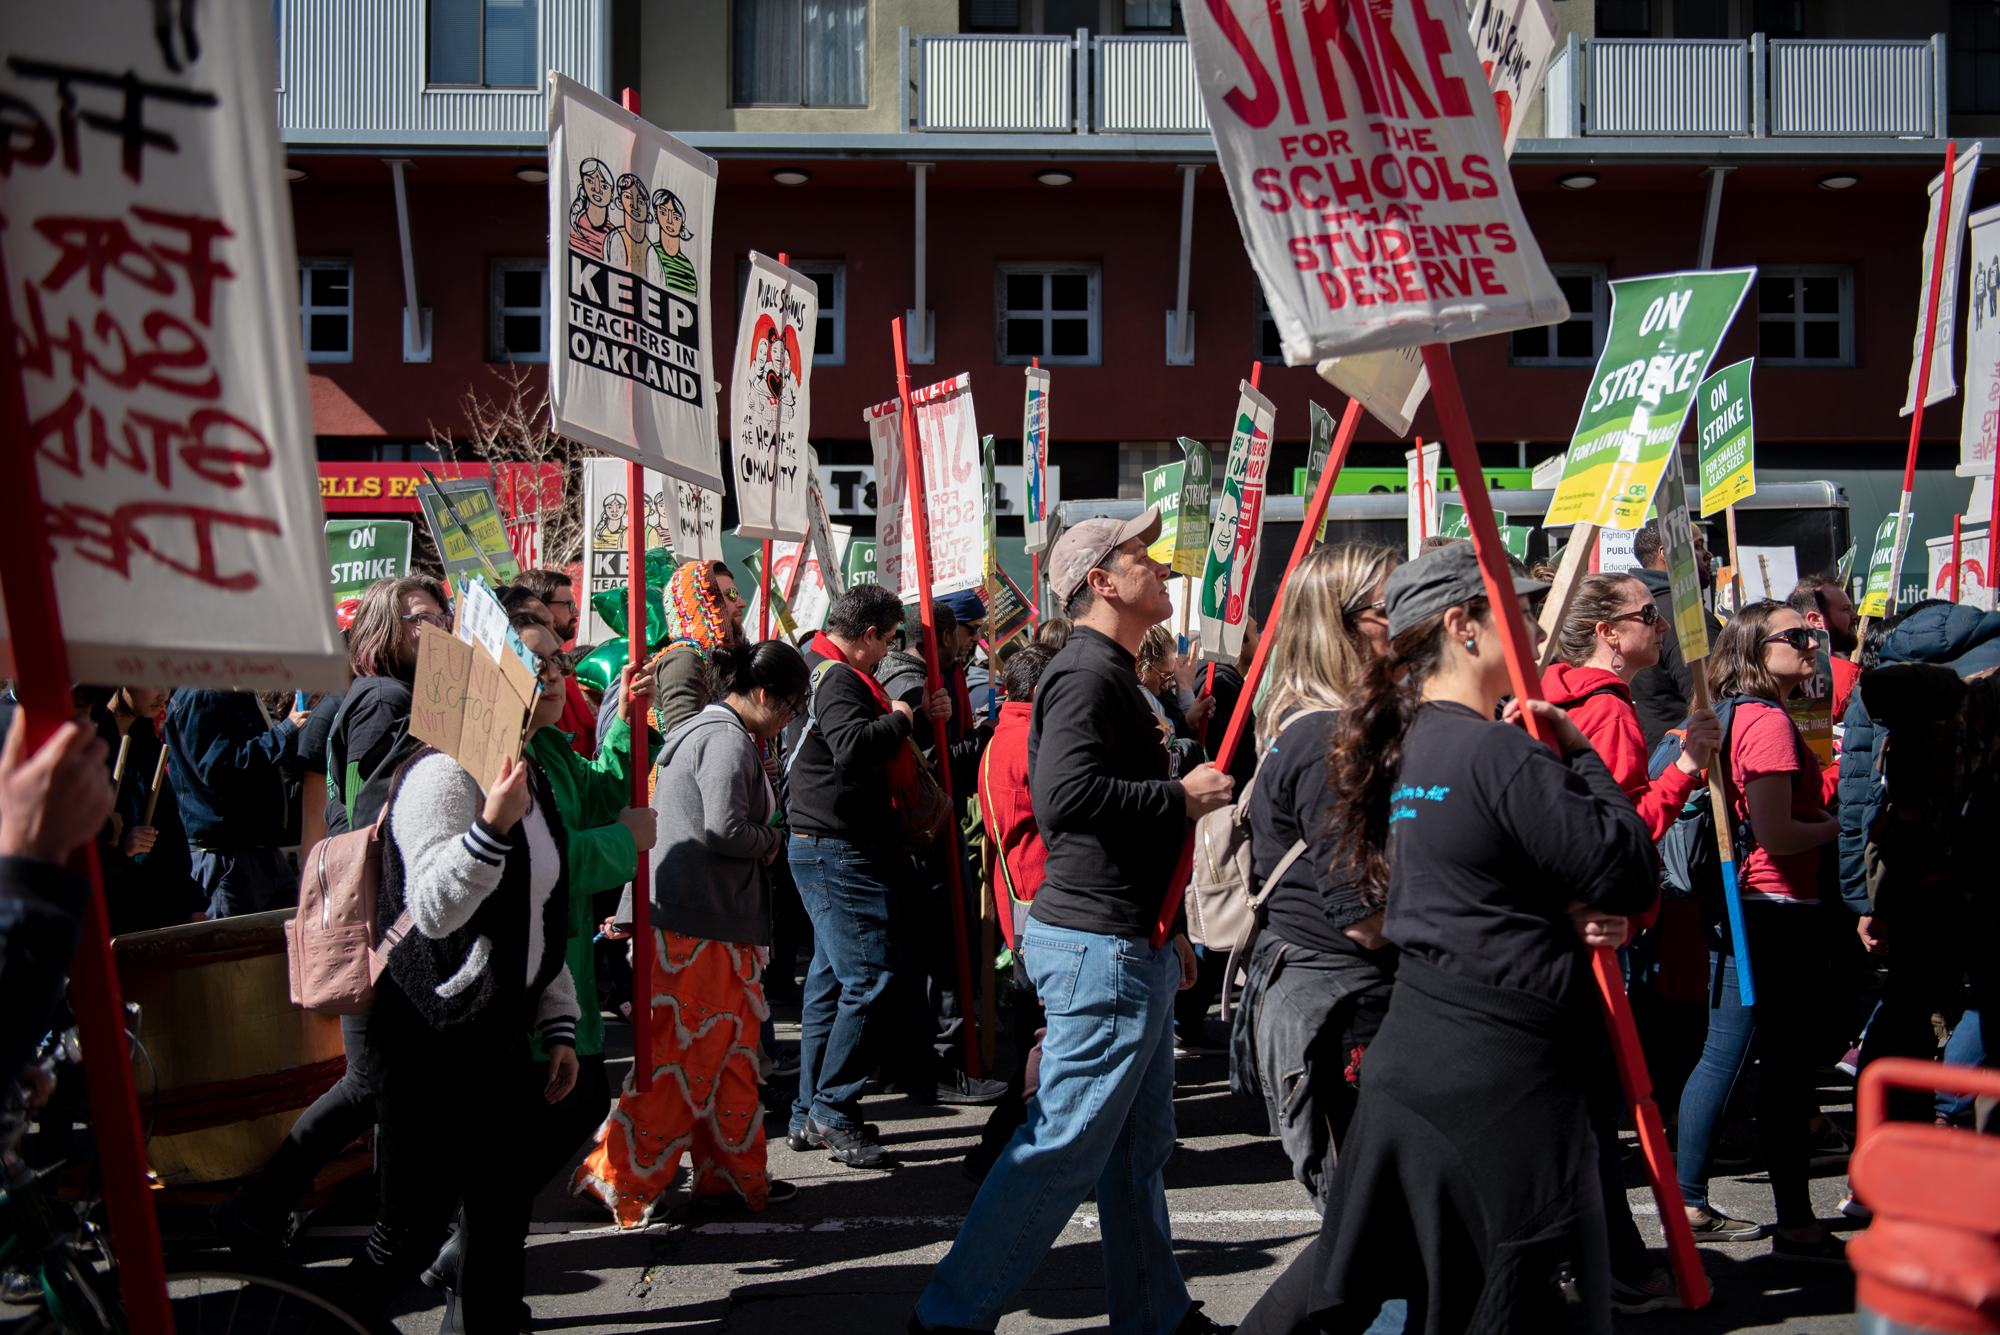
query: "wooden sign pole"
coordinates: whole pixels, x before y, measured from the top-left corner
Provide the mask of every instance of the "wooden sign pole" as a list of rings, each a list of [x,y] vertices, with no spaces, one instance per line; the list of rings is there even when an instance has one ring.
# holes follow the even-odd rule
[[[911,392],[903,318],[891,320],[901,418],[910,528],[917,565],[920,610],[926,671],[926,702],[942,688],[934,620],[931,555],[922,476],[922,454]],[[945,857],[968,1074],[976,1078],[981,1074],[966,929],[962,868],[957,823],[959,810],[953,789],[949,753],[944,719],[930,718],[938,779],[952,810],[952,828],[947,831],[948,849]]]
[[[1436,404],[1494,617],[1500,632],[1516,697],[1524,702],[1543,699],[1535,657],[1513,584],[1449,349],[1438,343],[1422,348]],[[1710,1301],[1711,1293],[1682,1204],[1677,1177],[1615,952],[1603,947],[1592,953],[1592,969],[1597,983],[1607,1031],[1645,1154],[1679,1292],[1686,1308],[1698,1308]],[[1523,714],[1533,735],[1553,747],[1555,739],[1533,713]]]
[[[1727,756],[1719,753],[1708,767],[1707,780],[1716,830],[1726,912],[1735,949],[1739,997],[1745,1009],[1755,1006],[1756,994],[1738,881],[1733,834],[1734,823],[1726,796],[1723,777]],[[1692,679],[1695,709],[1709,708],[1712,704],[1705,657],[1688,664]]]
[[[650,911],[651,882],[646,851],[637,852],[633,889],[632,1005],[631,1024],[635,1058],[633,1073],[637,1092],[651,1092],[654,1079],[651,1034],[653,935]],[[646,662],[648,621],[645,594],[645,483],[643,466],[633,461],[627,468],[628,661],[637,674]],[[646,760],[648,749],[648,718],[638,711],[630,711],[630,764],[631,806],[651,806]],[[629,87],[622,91],[624,109],[639,115],[638,91]]]
[[[1599,528],[1595,523],[1579,522],[1573,526],[1554,580],[1544,602],[1539,624],[1546,637],[1535,660],[1537,681],[1552,661],[1560,640],[1559,631],[1574,598],[1578,584],[1588,568],[1597,543]]]

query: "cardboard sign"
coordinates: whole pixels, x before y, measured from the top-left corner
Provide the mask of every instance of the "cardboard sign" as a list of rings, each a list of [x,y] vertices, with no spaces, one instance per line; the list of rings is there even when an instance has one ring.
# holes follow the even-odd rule
[[[1678,466],[1665,470],[1659,508],[1661,529],[1670,583],[1672,612],[1671,621],[1685,662],[1692,663],[1709,655],[1708,621],[1702,602],[1697,553],[1684,482]]]
[[[1896,554],[1899,513],[1892,510],[1879,524],[1871,545],[1866,586],[1858,610],[1864,617],[1882,617],[1887,613]]]
[[[1025,550],[1031,554],[1045,552],[1053,537],[1046,522],[1053,507],[1053,498],[1047,485],[1050,372],[1031,366],[1025,370],[1023,434],[1023,465],[1025,472]]]
[[[579,632],[580,643],[601,644],[618,635],[590,605],[590,596],[607,590],[624,589],[628,584],[629,511],[627,490],[628,464],[617,459],[593,458],[584,461],[585,501],[584,551],[585,591],[584,626]],[[669,481],[665,475],[647,470],[641,474],[647,489],[643,494],[644,547],[670,547],[673,522],[664,496]]]
[[[1754,268],[1684,272],[1610,282],[1612,305],[1610,327],[1568,451],[1564,470],[1543,524],[1549,528],[1585,522],[1616,529],[1640,528],[1660,477],[1673,453],[1697,386],[1757,273]]]
[[[1696,398],[1698,466],[1701,488],[1700,514],[1705,518],[1755,494],[1754,426],[1751,392],[1752,359],[1746,359],[1716,371],[1699,385]]]
[[[711,491],[724,487],[716,423],[710,331],[711,222],[718,164],[667,133],[561,74],[551,73],[548,141],[550,272],[552,283],[549,390],[557,432]]]
[[[328,520],[323,527],[334,605],[359,598],[377,579],[399,579],[409,574],[414,525],[403,520]]]
[[[836,597],[845,593],[847,585],[843,565],[837,560],[832,527],[828,516],[820,483],[816,451],[808,447],[808,458],[811,469],[808,486],[809,522],[809,535],[817,567],[825,579],[829,597]]]
[[[1266,482],[1271,453],[1274,411],[1271,402],[1245,381],[1239,383],[1239,403],[1202,577],[1199,609],[1203,644],[1232,659],[1240,652],[1262,533]]]
[[[1928,183],[1929,208],[1921,243],[1921,274],[1918,288],[1912,358],[1902,416],[1914,413],[1934,264],[1942,260],[1942,273],[1928,382],[1923,400],[1927,407],[1957,394],[1954,370],[1956,321],[1961,251],[1974,179],[1979,168],[1980,144],[1975,138],[1970,148],[1959,154],[1954,165],[1950,213],[1944,232],[1944,255],[1935,256],[1945,175],[1941,172]]]
[[[1165,465],[1142,474],[1142,503],[1146,508],[1159,507],[1162,523],[1159,536],[1148,550],[1148,555],[1155,561],[1171,566],[1177,542],[1180,516],[1180,494],[1186,463]]]
[[[483,647],[427,625],[421,625],[410,721],[410,734],[450,756],[486,791],[498,777],[502,758],[519,762],[529,713],[537,694],[536,677],[508,652],[496,658]]]
[[[1927,596],[1962,603],[1987,611],[1994,610],[1994,590],[1988,586],[1988,542],[1986,529],[1975,531],[1962,529],[1960,536],[1960,560],[1955,568],[1952,562],[1952,537],[1948,535],[1927,539],[1929,563]]]
[[[739,536],[754,539],[803,540],[809,525],[807,443],[810,420],[810,378],[818,313],[817,287],[811,279],[752,250],[735,352],[731,405]]]
[[[1442,449],[1439,444],[1421,445],[1421,449],[1405,452],[1406,466],[1407,536],[1408,555],[1412,560],[1417,556],[1423,539],[1440,531],[1439,473]]]
[[[1957,476],[1993,476],[1996,442],[2000,440],[2000,224],[2000,206],[1993,206],[1972,215],[1969,221],[1971,245],[1970,308],[1967,321],[1966,385]]]
[[[1459,20],[1437,18],[1432,0],[1371,0],[1366,4],[1322,4],[1315,0],[1213,0],[1184,8],[1191,51],[1238,224],[1278,329],[1288,365],[1313,364],[1324,358],[1461,339],[1565,320],[1570,312],[1515,198],[1496,110],[1468,32]]]
[[[438,486],[422,484],[415,490],[448,577],[468,572],[495,575],[501,581],[512,581],[520,573],[490,479],[483,478],[441,480]]]
[[[982,501],[978,441],[969,376],[963,375],[912,392],[924,470],[923,481],[933,597],[980,586],[984,583],[986,532]],[[866,409],[877,481],[878,551],[882,582],[907,602],[918,597],[918,571],[913,530],[907,521],[908,493],[898,400]]]
[[[271,7],[248,4],[157,7],[87,0],[71,4],[9,5],[0,38],[0,101],[5,110],[0,236],[26,422],[6,420],[6,450],[32,453],[47,530],[47,554],[73,678],[84,681],[212,688],[342,690],[345,656],[329,602],[301,332],[300,279],[280,132],[272,115],[275,46]],[[0,667],[13,646],[0,623]]]
[[[1198,441],[1183,437],[1177,439],[1184,453],[1183,469],[1178,495],[1178,513],[1176,521],[1176,542],[1170,563],[1174,574],[1197,578],[1205,572],[1209,538],[1212,491],[1212,464],[1208,448]]]

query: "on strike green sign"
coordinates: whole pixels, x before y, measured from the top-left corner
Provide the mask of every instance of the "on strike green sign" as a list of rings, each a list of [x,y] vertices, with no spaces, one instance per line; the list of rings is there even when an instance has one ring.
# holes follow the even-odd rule
[[[843,559],[843,572],[846,582],[850,587],[856,583],[878,583],[878,576],[876,554],[876,540],[856,537],[849,539]]]
[[[1177,439],[1184,452],[1185,460],[1180,484],[1176,538],[1171,563],[1173,573],[1188,576],[1200,576],[1204,572],[1209,536],[1209,521],[1212,481],[1212,462],[1207,447],[1197,441],[1184,437]]]
[[[1661,502],[1658,508],[1671,588],[1672,622],[1684,661],[1693,662],[1709,655],[1706,614],[1702,603],[1695,543],[1680,466],[1665,469]]]
[[[1174,463],[1142,473],[1142,489],[1143,503],[1147,508],[1159,506],[1162,524],[1159,536],[1149,547],[1148,554],[1152,559],[1163,564],[1171,565],[1176,548],[1180,517],[1180,494],[1185,463]]]
[[[414,529],[411,522],[391,520],[334,520],[324,522],[324,536],[331,579],[333,600],[336,606],[351,598],[359,598],[372,583],[381,578],[401,578],[409,573]]]
[[[1859,611],[1862,616],[1879,617],[1886,615],[1891,593],[1892,570],[1895,564],[1897,532],[1900,516],[1899,511],[1891,511],[1878,526],[1871,548],[1868,579]]]
[[[1310,438],[1307,465],[1300,494],[1304,496],[1308,506],[1316,493],[1330,454],[1336,430],[1335,418],[1316,401],[1309,401],[1310,421]],[[1315,544],[1324,542],[1328,519],[1323,515],[1314,540]]]
[[[1545,524],[1552,528],[1583,522],[1615,529],[1639,529],[1713,353],[1733,319],[1757,271],[1753,268],[1684,272],[1610,282],[1612,306],[1609,330]]]
[[[1719,370],[1700,384],[1696,398],[1699,475],[1701,486],[1701,513],[1705,518],[1755,494],[1753,413],[1751,399],[1751,375],[1754,359],[1747,359]]]

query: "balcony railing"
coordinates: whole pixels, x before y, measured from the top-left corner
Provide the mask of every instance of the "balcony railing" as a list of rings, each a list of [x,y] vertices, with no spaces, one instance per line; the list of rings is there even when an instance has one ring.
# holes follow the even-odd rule
[[[1580,39],[1572,34],[1551,65],[1544,99],[1548,137],[1601,136],[1696,136],[1729,137],[1810,136],[1938,137],[1947,123],[1946,38],[1941,33],[1925,41],[1765,40],[1760,33],[1747,41],[1640,39]]]
[[[1209,126],[1185,38],[1136,36],[1094,38],[1081,29],[1073,37],[964,34],[911,34],[904,28],[903,125],[914,132],[1208,134]]]

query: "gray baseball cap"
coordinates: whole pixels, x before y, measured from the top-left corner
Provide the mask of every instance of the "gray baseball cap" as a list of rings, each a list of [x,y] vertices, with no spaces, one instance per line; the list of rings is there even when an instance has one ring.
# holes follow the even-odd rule
[[[1132,538],[1141,538],[1148,546],[1158,537],[1163,525],[1159,508],[1154,505],[1136,518],[1125,521],[1102,517],[1085,520],[1066,529],[1051,548],[1048,561],[1049,583],[1059,604],[1065,603],[1084,582],[1089,570],[1100,564],[1118,547]]]
[[[1420,622],[1448,608],[1487,594],[1473,543],[1459,542],[1424,554],[1396,569],[1386,580],[1384,594],[1389,634],[1393,639]],[[1549,584],[1514,575],[1513,588],[1516,595],[1534,595],[1549,589]]]

